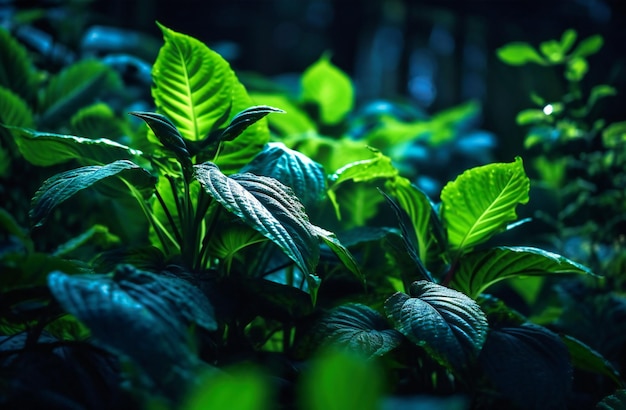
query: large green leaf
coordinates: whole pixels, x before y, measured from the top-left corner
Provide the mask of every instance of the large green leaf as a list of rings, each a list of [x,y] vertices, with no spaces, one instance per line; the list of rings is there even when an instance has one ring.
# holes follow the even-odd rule
[[[337,170],[331,177],[332,183],[330,189],[336,189],[340,185],[348,181],[357,182],[366,182],[381,178],[392,178],[398,175],[398,170],[394,167],[390,158],[384,155],[379,151],[375,149],[371,149],[373,154],[373,158],[353,162],[349,163]]]
[[[250,172],[257,175],[261,175],[271,177],[276,179],[293,190],[296,195],[305,206],[317,204],[320,200],[324,198],[326,189],[326,176],[321,165],[302,154],[286,147],[283,143],[277,142],[272,142],[267,144],[266,148],[262,151],[247,165],[240,172]]]
[[[453,181],[446,184],[441,193],[441,216],[447,231],[448,239],[451,248],[460,252],[467,252],[477,245],[484,242],[497,233],[506,229],[508,224],[517,219],[516,205],[528,203],[530,182],[524,171],[522,159],[517,157],[514,163],[496,163],[478,167],[467,170]]]
[[[176,32],[160,24],[165,42],[159,53],[152,69],[153,84],[152,93],[157,108],[171,120],[184,138],[191,141],[198,141],[204,139],[210,131],[218,128],[228,119],[232,104],[234,89],[239,83],[229,64],[219,55],[195,38]]]
[[[273,178],[258,176],[248,173],[231,175],[231,177],[224,175],[216,165],[209,162],[195,166],[195,176],[207,193],[213,197],[230,212],[241,218],[244,222],[275,243],[308,275],[313,274],[319,258],[319,247],[318,240],[315,234],[302,205],[295,196],[292,191]]]
[[[606,376],[612,380],[619,387],[626,387],[626,383],[622,378],[619,371],[605,358],[599,353],[587,345],[572,336],[566,335],[561,335],[562,340],[568,349],[572,364],[576,368]]]
[[[477,303],[462,293],[428,281],[417,281],[410,286],[410,295],[400,292],[395,293],[385,301],[385,310],[388,318],[394,323],[395,327],[413,343],[424,348],[433,358],[443,365],[455,369],[466,367],[480,352],[487,337],[488,323],[485,315]]]
[[[301,99],[306,102],[311,102],[316,103],[319,107],[321,121],[325,124],[333,125],[341,121],[352,109],[354,102],[354,90],[350,78],[342,71],[331,63],[329,55],[325,54],[317,61],[304,71],[301,79],[302,87],[302,92]]]
[[[78,62],[66,68],[52,77],[40,94],[38,110],[40,114],[39,124],[47,126],[54,125],[69,118],[79,109],[94,102],[102,94],[122,87],[121,79],[113,69],[100,61],[87,59]]]
[[[31,209],[29,214],[34,226],[41,226],[54,208],[80,191],[111,177],[119,177],[125,179],[146,197],[152,194],[154,189],[155,179],[148,171],[127,160],[119,160],[103,166],[87,166],[60,173],[46,180],[33,197]]]
[[[37,89],[36,84],[38,80],[36,71],[26,48],[15,40],[4,27],[0,27],[0,86],[9,89],[27,102],[32,102]]]
[[[414,248],[416,252],[416,256],[427,266],[441,257],[442,245],[446,243],[445,232],[439,219],[435,206],[427,195],[405,178],[399,176],[386,182],[385,186],[408,216],[412,225],[414,232],[409,236],[408,240],[415,243]]]
[[[540,249],[528,247],[495,247],[485,250],[468,253],[461,258],[450,286],[475,299],[490,286],[502,280],[519,277],[532,276],[579,275],[593,275],[589,268],[556,254]]]
[[[572,378],[572,371],[568,351],[558,335],[540,326],[530,323],[526,323],[516,327],[503,327],[495,329],[491,329],[479,358],[479,362],[489,379],[504,397],[516,404],[521,408],[532,409],[563,408],[571,388]]]
[[[0,124],[4,125],[20,127],[34,127],[34,120],[32,110],[22,98],[9,89],[4,87],[0,86]]]
[[[75,316],[90,329],[94,338],[106,348],[128,357],[135,362],[168,397],[176,399],[184,392],[184,385],[191,381],[195,369],[199,361],[190,348],[188,328],[193,323],[208,330],[215,330],[216,326],[211,304],[201,291],[182,279],[145,272],[126,265],[118,268],[113,276],[99,275],[70,276],[58,271],[49,275],[48,282],[51,293],[65,311]]]
[[[125,135],[126,131],[123,123],[115,114],[110,106],[102,102],[98,102],[81,109],[73,115],[70,120],[71,128],[71,132],[77,135],[82,135],[90,138],[105,137],[113,139],[121,137]]]
[[[358,352],[367,357],[381,356],[399,346],[403,338],[401,333],[391,328],[386,318],[372,308],[361,304],[352,303],[337,307],[324,316],[315,327],[315,334],[314,338],[318,344],[326,345],[334,345]]]
[[[32,164],[40,166],[49,166],[75,160],[82,164],[105,164],[116,160],[131,159],[142,156],[142,152],[123,145],[107,138],[93,139],[67,135],[39,132],[30,129],[15,127],[7,127],[13,135],[21,154]]]

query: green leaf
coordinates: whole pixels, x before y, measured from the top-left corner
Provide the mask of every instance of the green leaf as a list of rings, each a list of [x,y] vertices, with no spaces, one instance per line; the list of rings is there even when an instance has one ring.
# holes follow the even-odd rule
[[[188,175],[190,175],[192,168],[191,156],[187,148],[186,142],[174,124],[165,116],[160,114],[147,112],[131,112],[130,114],[144,120],[153,132],[159,141],[166,149],[174,154],[179,161],[184,172]]]
[[[143,155],[142,152],[133,149],[106,138],[93,139],[74,136],[39,132],[24,128],[8,127],[15,139],[17,145],[24,158],[34,165],[43,166],[50,166],[66,162],[74,159],[83,164],[103,164],[122,159],[130,159]]]
[[[302,271],[309,275],[313,274],[319,258],[319,247],[317,239],[303,207],[291,190],[272,178],[254,175],[249,173],[237,174],[228,177],[222,173],[216,165],[209,162],[194,166],[195,176],[207,193],[213,197],[230,212],[234,214],[247,224],[280,247],[288,257],[292,259]]]
[[[37,89],[38,75],[31,60],[27,49],[12,37],[4,27],[0,27],[0,86],[10,90],[16,95],[22,98],[25,102],[29,103],[33,101]],[[15,124],[5,123],[11,125]]]
[[[299,392],[299,408],[306,410],[344,410],[348,409],[373,410],[382,408],[383,390],[382,372],[374,362],[359,356],[358,352],[336,351],[329,351],[317,356],[312,361],[309,368],[302,376],[302,380]]]
[[[211,372],[206,376],[188,393],[181,410],[216,410],[220,409],[239,410],[271,410],[272,397],[272,386],[266,376],[258,369],[254,367],[240,367],[228,369],[222,373]]]
[[[246,225],[239,225],[231,224],[231,225],[217,232],[212,236],[209,244],[208,253],[225,261],[226,267],[226,271],[230,272],[232,262],[240,251],[249,246],[267,240],[260,233]]]
[[[626,120],[621,122],[613,123],[608,126],[603,130],[602,134],[602,138],[604,146],[608,148],[615,148],[626,143]]]
[[[526,109],[519,112],[516,117],[516,123],[519,125],[524,125],[531,124],[540,123],[548,121],[548,117],[543,110],[533,109]]]
[[[563,406],[569,396],[572,382],[572,371],[568,351],[559,336],[545,328],[530,323],[526,323],[516,327],[503,327],[491,329],[479,358],[479,363],[493,384],[505,398],[525,409],[535,409],[558,408]]]
[[[320,119],[324,124],[333,125],[339,123],[352,110],[354,102],[354,90],[350,78],[342,71],[331,63],[329,54],[324,54],[321,58],[305,70],[301,77],[302,91],[301,100],[305,102],[312,102],[318,105],[320,110]]]
[[[365,305],[356,303],[349,303],[335,308],[326,314],[314,328],[315,340],[323,346],[335,346],[358,352],[369,358],[383,355],[399,346],[403,338],[402,334],[391,328],[385,317],[373,309]]]
[[[431,356],[441,364],[449,368],[458,369],[466,366],[480,352],[487,337],[488,324],[485,315],[477,303],[465,295],[455,290],[427,281],[417,281],[412,284],[410,290],[410,296],[399,291],[385,301],[385,310],[388,318],[394,323],[395,327],[413,343],[424,348]]]
[[[122,87],[121,79],[113,69],[105,64],[96,60],[81,60],[53,76],[40,94],[38,110],[41,114],[39,120],[40,126],[48,126],[55,125],[67,119],[79,109],[95,101],[99,95]]]
[[[523,65],[529,63],[534,63],[542,65],[548,64],[530,44],[522,42],[514,42],[505,45],[496,50],[498,58],[509,65]]]
[[[335,212],[337,219],[341,221],[344,229],[348,229],[360,226],[364,226],[369,220],[377,215],[379,210],[379,204],[384,201],[384,197],[380,193],[375,185],[371,183],[348,183],[341,184],[340,190],[329,189],[327,193]]]
[[[563,62],[565,55],[563,51],[562,47],[559,41],[554,40],[551,40],[540,43],[540,50],[550,63],[557,64]]]
[[[281,142],[271,142],[247,165],[241,171],[274,178],[291,188],[305,206],[317,205],[325,196],[326,186],[326,176],[322,166],[299,152],[288,148]]]
[[[601,84],[595,86],[591,89],[589,97],[587,101],[587,108],[590,109],[594,107],[597,102],[602,98],[609,96],[613,96],[617,94],[617,90],[613,87],[605,84]]]
[[[47,217],[54,208],[80,191],[111,177],[117,177],[126,179],[146,197],[152,194],[154,189],[155,179],[149,172],[128,160],[119,160],[103,166],[87,166],[60,173],[46,180],[33,197],[31,209],[29,214],[35,227],[43,225]]]
[[[564,31],[561,37],[560,44],[561,49],[564,54],[567,54],[570,50],[577,38],[577,33],[576,31],[572,29],[567,29],[569,30]]]
[[[326,246],[328,246],[330,250],[334,252],[335,254],[348,270],[354,274],[359,279],[363,282],[365,282],[365,278],[358,265],[355,259],[348,249],[341,243],[334,233],[325,230],[317,226],[312,225],[314,231],[320,240],[322,240]]]
[[[69,276],[61,272],[53,272],[48,279],[48,285],[53,296],[65,311],[75,316],[90,329],[94,338],[106,348],[132,359],[169,398],[178,399],[184,391],[184,386],[192,380],[193,372],[199,361],[190,349],[188,327],[193,323],[209,330],[215,330],[216,326],[211,305],[202,292],[184,280],[143,271],[125,265],[118,268],[112,277],[108,275]]]
[[[603,45],[603,37],[600,35],[593,35],[581,41],[570,55],[570,58],[583,58],[590,55],[595,54]]]
[[[10,89],[0,86],[0,125],[4,125],[29,128],[34,126],[34,117],[31,109],[23,99],[12,91]]]
[[[125,131],[124,126],[120,120],[116,117],[110,106],[101,102],[99,102],[81,109],[70,118],[71,132],[77,135],[83,135],[91,138],[100,137],[118,138],[125,135]]]
[[[416,241],[414,247],[417,253],[416,255],[426,266],[430,266],[434,261],[441,258],[442,249],[440,248],[446,243],[445,232],[437,214],[436,208],[427,195],[411,183],[407,178],[397,177],[386,183],[386,187],[394,198],[396,199],[400,207],[405,211],[409,218],[414,231],[414,238],[409,237],[409,241]]]
[[[512,278],[531,276],[593,275],[589,268],[556,254],[540,249],[528,247],[496,247],[481,251],[477,251],[465,254],[460,260],[453,279],[449,285],[475,299],[489,287],[500,281]]]
[[[622,410],[626,409],[626,389],[619,389],[615,393],[604,398],[595,406],[595,410]]]
[[[0,256],[0,266],[2,266],[2,271],[0,274],[0,292],[4,295],[13,290],[20,289],[31,288],[37,286],[44,286],[46,283],[46,278],[49,273],[56,270],[62,270],[70,274],[77,274],[89,272],[88,267],[82,262],[73,260],[69,260],[49,254],[40,252],[3,252]]]
[[[165,43],[160,50],[152,70],[153,83],[152,94],[157,108],[171,120],[184,139],[195,141],[203,140],[210,131],[217,129],[227,120],[231,109],[234,89],[239,83],[229,64],[219,55],[195,38],[179,33],[159,24]]]
[[[268,106],[254,106],[246,109],[236,114],[231,120],[229,125],[222,132],[220,136],[220,141],[231,141],[240,135],[245,130],[252,125],[269,114],[272,113],[284,113],[284,111],[280,109]]]
[[[373,153],[374,158],[362,160],[349,163],[336,171],[330,178],[332,182],[330,188],[332,190],[336,190],[339,185],[347,181],[360,182],[366,182],[381,178],[392,178],[398,175],[398,170],[394,167],[390,158],[384,155],[379,151],[375,149],[371,149]]]
[[[447,231],[449,244],[452,248],[461,252],[467,252],[477,245],[484,242],[497,233],[505,230],[508,224],[517,219],[516,205],[528,203],[530,182],[524,171],[522,159],[518,156],[514,163],[496,163],[474,168],[466,171],[444,187],[441,193],[441,216]]]
[[[261,103],[275,107],[279,107],[286,112],[279,116],[268,116],[268,122],[270,127],[277,134],[284,137],[298,135],[307,135],[316,132],[316,127],[314,123],[302,109],[287,96],[279,93],[266,93],[255,92],[251,93],[252,100],[256,103]]]
[[[584,77],[588,70],[588,65],[587,61],[583,58],[577,58],[572,59],[568,60],[566,68],[565,77],[570,81],[576,82],[581,81]]]
[[[53,253],[54,256],[65,256],[90,243],[97,243],[101,246],[107,248],[113,245],[119,245],[121,241],[117,235],[111,233],[107,226],[97,224],[92,226],[81,234],[72,238],[68,241],[57,247],[57,248]]]
[[[619,371],[605,358],[599,353],[579,340],[571,336],[563,334],[561,338],[568,350],[571,358],[572,364],[576,368],[606,376],[612,380],[619,387],[624,387],[625,383],[621,376]]]

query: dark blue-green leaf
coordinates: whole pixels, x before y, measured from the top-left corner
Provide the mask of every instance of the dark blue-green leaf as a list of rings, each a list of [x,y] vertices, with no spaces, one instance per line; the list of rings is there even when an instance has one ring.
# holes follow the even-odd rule
[[[284,113],[284,111],[280,109],[268,106],[254,106],[244,110],[235,115],[231,120],[229,125],[222,132],[220,136],[220,141],[231,141],[237,137],[246,129],[264,117],[271,113]]]
[[[622,410],[626,409],[626,389],[620,389],[613,394],[608,396],[603,399],[596,405],[595,410]]]
[[[10,89],[13,93],[30,103],[34,98],[37,88],[38,75],[31,60],[27,49],[12,37],[9,32],[4,27],[0,27],[0,86]]]
[[[152,194],[155,182],[155,178],[146,170],[127,160],[121,160],[102,166],[88,166],[63,172],[47,179],[34,195],[31,208],[29,215],[35,227],[43,224],[50,213],[54,208],[80,191],[100,182],[104,181],[111,177],[122,178],[146,197]]]
[[[506,327],[491,329],[479,358],[479,362],[486,375],[492,383],[506,399],[510,400],[521,408],[530,409],[564,408],[571,389],[572,377],[572,372],[568,350],[558,335],[543,327],[528,322],[517,327]]]
[[[385,317],[373,309],[363,304],[352,303],[337,307],[329,312],[315,327],[315,339],[323,346],[332,345],[358,352],[367,357],[381,356],[394,349],[401,343],[403,337],[401,333],[391,327]]]
[[[321,165],[297,151],[288,148],[281,142],[271,142],[245,167],[241,171],[274,178],[292,189],[296,195],[305,206],[315,205],[325,197],[326,185],[326,176]]]
[[[433,358],[446,367],[453,369],[458,369],[466,366],[479,354],[487,337],[488,324],[485,315],[477,303],[465,295],[455,290],[427,281],[417,281],[412,284],[410,290],[410,296],[399,291],[386,300],[385,309],[387,316],[394,324],[395,328],[407,337],[413,343],[424,348]]]
[[[606,376],[612,380],[619,387],[625,387],[626,383],[622,378],[619,371],[608,360],[595,350],[574,337],[567,335],[561,335],[561,338],[568,350],[574,367],[587,371]]]

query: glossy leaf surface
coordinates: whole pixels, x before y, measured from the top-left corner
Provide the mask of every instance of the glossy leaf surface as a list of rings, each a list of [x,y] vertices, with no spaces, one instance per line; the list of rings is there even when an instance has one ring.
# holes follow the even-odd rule
[[[411,284],[410,295],[400,292],[393,295],[385,302],[385,309],[387,316],[394,324],[397,329],[415,344],[422,347],[431,354],[433,358],[445,366],[455,368],[462,368],[480,352],[486,339],[488,326],[485,315],[477,303],[462,293],[428,281],[418,281]]]

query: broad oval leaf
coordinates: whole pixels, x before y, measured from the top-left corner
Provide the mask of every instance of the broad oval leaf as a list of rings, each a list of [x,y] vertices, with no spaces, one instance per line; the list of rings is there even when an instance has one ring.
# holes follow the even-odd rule
[[[184,138],[191,141],[203,140],[211,130],[216,129],[228,119],[231,108],[234,88],[239,83],[229,64],[219,55],[195,38],[179,33],[159,24],[166,42],[160,50],[152,70],[153,83],[152,94],[157,108],[171,120]]]
[[[101,137],[116,138],[124,136],[126,133],[124,125],[117,117],[110,106],[102,102],[99,102],[83,108],[74,114],[70,120],[71,126],[71,132],[77,135],[83,135],[92,138]]]
[[[453,279],[449,285],[475,299],[490,286],[502,280],[518,277],[531,276],[594,275],[589,268],[568,259],[560,255],[536,248],[526,247],[495,247],[487,250],[468,253],[461,258]]]
[[[291,188],[305,206],[314,205],[324,198],[326,189],[326,176],[321,165],[297,151],[288,148],[281,142],[271,142],[247,165],[241,171],[274,178]]]
[[[529,409],[564,408],[571,387],[572,373],[568,351],[558,335],[541,326],[529,323],[525,323],[517,327],[501,327],[490,331],[478,361],[489,379],[505,398],[512,401],[522,408]]]
[[[113,89],[118,89],[122,87],[121,79],[112,68],[99,61],[86,59],[75,63],[52,77],[40,94],[39,105],[40,116],[39,125],[53,125],[70,117],[79,109],[93,102],[100,95]]]
[[[155,179],[149,172],[128,160],[120,160],[103,166],[87,166],[63,172],[46,180],[33,197],[29,215],[35,227],[41,226],[54,208],[80,191],[111,177],[119,177],[125,179],[146,197],[152,194],[154,189]]]
[[[101,165],[117,160],[130,159],[142,156],[142,152],[116,142],[106,138],[93,139],[69,135],[39,132],[30,129],[17,127],[7,127],[13,136],[20,152],[26,160],[35,165],[42,166],[49,166],[64,163],[71,160],[77,160],[80,164],[91,165]]]
[[[168,397],[178,397],[183,391],[180,384],[188,382],[198,361],[196,355],[189,349],[187,328],[193,321],[188,318],[189,313],[199,308],[191,305],[202,300],[203,294],[196,295],[187,288],[185,292],[180,292],[180,279],[163,277],[122,266],[115,276],[97,275],[69,276],[59,271],[49,274],[48,285],[53,296],[65,311],[75,316],[90,329],[94,338],[107,348],[130,358],[142,368],[154,383],[162,389]]]
[[[302,91],[301,99],[306,102],[314,102],[319,106],[320,112],[320,119],[325,124],[333,125],[339,123],[352,109],[354,102],[354,88],[350,79],[345,73],[331,63],[329,54],[325,54],[317,61],[304,71],[301,79]]]
[[[324,316],[316,326],[314,330],[315,334],[314,339],[323,345],[334,345],[364,354],[367,357],[381,356],[399,346],[403,338],[402,334],[396,330],[391,328],[385,317],[373,309],[363,304],[352,303],[337,307]]]
[[[0,124],[4,125],[22,127],[34,127],[34,120],[32,110],[22,98],[9,89],[0,86]]]
[[[441,216],[447,231],[449,245],[454,250],[461,252],[467,252],[477,245],[484,242],[497,233],[506,229],[507,225],[517,219],[516,205],[528,203],[530,182],[524,171],[522,159],[518,156],[514,163],[496,163],[478,167],[467,170],[453,181],[446,184],[441,193]]]
[[[522,42],[513,42],[508,44],[507,44],[496,50],[498,58],[504,62],[511,65],[523,65],[529,63],[536,63],[542,65],[548,64],[530,44]]]
[[[216,165],[209,162],[194,166],[195,176],[207,193],[213,197],[230,212],[241,218],[244,222],[275,243],[305,272],[309,275],[313,274],[319,258],[319,248],[318,241],[302,205],[292,191],[273,178],[258,176],[248,173],[234,175],[230,177],[223,174]]]
[[[485,315],[477,303],[462,293],[428,281],[417,281],[412,284],[410,290],[410,296],[401,292],[397,292],[385,301],[385,310],[388,318],[394,323],[395,327],[413,343],[424,348],[437,361],[448,368],[459,369],[469,364],[480,352],[487,337],[488,323]]]

